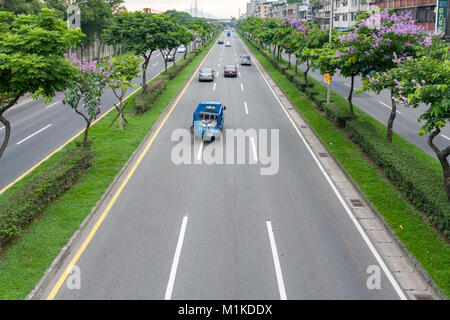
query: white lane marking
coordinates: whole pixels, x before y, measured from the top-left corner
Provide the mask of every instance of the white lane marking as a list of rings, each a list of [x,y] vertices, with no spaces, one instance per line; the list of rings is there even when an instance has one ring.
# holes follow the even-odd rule
[[[0,128],[0,130],[4,129],[5,127],[4,126]]]
[[[62,102],[63,101],[58,101],[56,102],[51,104],[45,107],[48,108],[49,108],[58,104]]]
[[[279,259],[276,245],[273,233],[273,230],[271,222],[267,219],[266,224],[270,242],[271,249],[273,257],[274,262],[277,281],[281,300],[287,300],[287,298],[281,268]]]
[[[216,83],[214,83],[213,90],[217,89],[216,88]]]
[[[197,158],[199,160],[201,159],[203,147],[203,142],[202,140],[198,151]]]
[[[218,77],[219,76],[219,72],[217,71],[216,73],[216,77]]]
[[[442,137],[448,140],[450,140],[450,138],[445,135],[441,134]]]
[[[160,63],[155,63],[151,66],[153,67],[158,65]]]
[[[241,77],[241,73],[239,71],[239,77]]]
[[[241,90],[244,91],[244,88],[242,82],[241,85]]]
[[[313,158],[337,197],[352,221],[355,225],[360,234],[372,253],[377,261],[380,265],[394,289],[398,295],[402,300],[407,300],[407,298],[400,287],[397,282],[368,237],[359,223],[353,214],[333,182],[308,143],[283,105],[277,96],[257,64],[255,64],[265,82],[280,105],[282,109],[290,121],[292,125],[310,153]]]
[[[349,84],[345,83],[343,84],[347,86],[347,87],[351,87]]]
[[[168,283],[165,295],[165,300],[170,300],[172,295],[175,278],[178,264],[181,251],[184,239],[186,227],[187,226],[188,218],[187,216],[184,216],[182,222],[181,229],[179,235],[175,253],[171,269]]]
[[[256,145],[254,141],[253,137],[250,137],[250,139],[252,147],[253,155],[255,162],[258,162],[258,158],[257,153]]]
[[[38,134],[48,128],[52,126],[52,124],[50,124],[45,127],[41,129],[29,136],[17,143],[17,145],[18,145],[24,142],[30,138]]]
[[[220,67],[220,62],[218,65],[219,69]]]
[[[388,108],[392,110],[392,107],[388,105],[381,101],[379,101],[379,103]],[[401,112],[397,110],[395,111],[400,114],[401,114]]]
[[[248,114],[248,107],[246,102],[244,102],[244,103],[246,114]]]

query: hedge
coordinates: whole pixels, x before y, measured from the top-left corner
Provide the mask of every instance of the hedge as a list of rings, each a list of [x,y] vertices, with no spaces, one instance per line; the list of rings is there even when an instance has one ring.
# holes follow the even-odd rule
[[[333,102],[329,103],[325,102],[321,104],[324,111],[328,119],[329,119],[337,126],[342,128],[346,127],[346,123],[351,120],[351,116],[349,111],[350,110],[341,108],[341,107]]]
[[[354,121],[346,123],[346,131],[349,137],[354,141],[370,156],[373,161],[383,169],[384,173],[414,205],[423,211],[429,220],[431,222],[446,235],[449,235],[450,215],[450,204],[443,190],[442,183],[442,175],[431,168],[424,162],[418,161],[415,157],[408,153],[403,151],[399,146],[386,143],[385,136],[378,132],[375,127],[366,121]]]
[[[160,94],[165,90],[167,81],[165,77],[161,77],[152,83],[148,88],[148,93],[142,93],[135,96],[135,108],[136,114],[142,115],[144,113],[149,110]]]
[[[81,174],[89,167],[94,156],[94,152],[92,149],[72,148],[65,151],[60,160],[35,176],[27,183],[7,196],[0,198],[0,248],[4,245],[19,235],[22,229],[29,223],[38,217],[52,201],[58,198],[74,185]]]

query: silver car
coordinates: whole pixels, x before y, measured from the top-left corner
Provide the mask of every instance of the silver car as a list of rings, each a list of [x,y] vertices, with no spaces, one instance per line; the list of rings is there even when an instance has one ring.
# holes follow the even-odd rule
[[[240,57],[240,64],[243,65],[251,65],[251,60],[249,55],[247,54],[242,54]]]
[[[225,46],[226,47],[231,47],[231,42],[230,41],[226,41]]]
[[[215,75],[215,71],[211,68],[202,68],[199,73],[199,81],[214,81]]]

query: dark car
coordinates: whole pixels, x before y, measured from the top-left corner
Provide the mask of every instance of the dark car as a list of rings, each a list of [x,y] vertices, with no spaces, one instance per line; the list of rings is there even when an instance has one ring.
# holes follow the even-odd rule
[[[242,54],[240,57],[240,64],[243,65],[251,65],[251,60],[249,55],[247,54]]]
[[[228,65],[224,67],[224,77],[237,77],[237,67],[233,65]]]
[[[215,75],[214,76],[215,72],[212,68],[202,68],[199,73],[199,81],[214,81]]]
[[[173,53],[169,53],[167,57],[167,61],[170,62],[174,61],[174,57],[175,58]]]
[[[223,39],[219,39],[218,42],[218,44],[224,44],[224,40]]]

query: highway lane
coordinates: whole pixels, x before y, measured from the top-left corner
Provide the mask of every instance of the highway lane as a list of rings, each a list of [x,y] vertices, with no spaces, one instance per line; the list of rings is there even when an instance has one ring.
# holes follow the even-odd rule
[[[236,59],[246,48],[233,32],[231,49],[215,44],[204,64],[220,72],[214,83],[200,83],[195,79],[189,86],[132,176],[95,234],[75,264],[80,268],[81,289],[69,289],[64,283],[57,292],[55,299],[315,299],[399,299],[387,277],[381,276],[381,290],[368,290],[366,269],[377,262],[284,113],[256,67],[239,67],[241,76],[237,78],[223,78],[223,65],[236,63]],[[189,130],[193,112],[199,101],[219,100],[227,106],[225,124],[225,129],[279,129],[279,171],[273,175],[260,175],[261,161],[256,164],[248,164],[260,144],[247,141],[246,150],[247,164],[174,164],[171,149],[179,143],[170,139],[179,128]],[[213,145],[228,141],[226,137],[213,143],[203,143],[197,140],[187,143],[193,150],[189,153],[191,162],[205,156]],[[54,278],[47,295],[59,278]]]
[[[427,141],[428,135],[422,136],[417,135],[422,125],[417,121],[420,115],[425,109],[425,105],[416,109],[412,108],[408,108],[402,105],[397,105],[397,117],[394,122],[394,131],[426,152],[436,158],[435,152],[428,146]],[[391,113],[391,106],[390,91],[384,90],[379,94],[372,92],[367,92],[360,94],[353,94],[353,103],[382,123],[386,125]],[[350,79],[343,77],[338,73],[332,78],[331,89],[346,99],[348,98],[350,87]],[[441,134],[435,138],[434,142],[439,148],[443,149],[450,144],[450,126],[447,126],[441,130]],[[310,70],[309,75],[325,84],[323,81],[323,75],[316,71]],[[362,88],[362,80],[359,76],[355,78],[355,90]],[[303,77],[303,72],[300,73],[300,70],[306,70],[306,63],[299,65],[299,74]],[[289,56],[283,52],[282,57],[288,62]],[[295,64],[295,58],[291,55],[291,63]]]
[[[45,104],[42,99],[27,101],[16,106],[6,112],[5,116],[11,123],[11,137],[6,150],[0,161],[0,190],[1,190],[66,142],[86,126],[84,120],[69,107],[60,102],[64,99],[64,93],[58,93],[50,103]],[[159,52],[153,52],[147,71],[147,79],[151,79],[164,69],[164,60]],[[118,101],[110,89],[104,91],[101,101],[102,110],[100,116],[112,108]],[[139,86],[141,82],[141,75],[131,82]],[[0,142],[4,137],[4,129],[0,129]],[[127,89],[128,95],[139,87]],[[183,54],[178,53],[175,58],[182,59]]]

